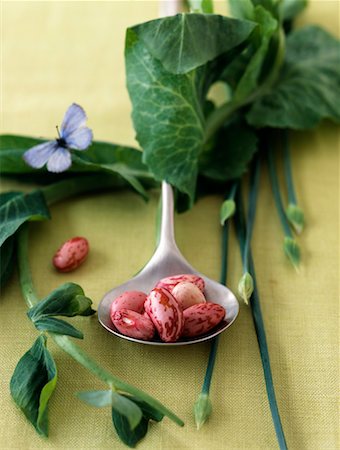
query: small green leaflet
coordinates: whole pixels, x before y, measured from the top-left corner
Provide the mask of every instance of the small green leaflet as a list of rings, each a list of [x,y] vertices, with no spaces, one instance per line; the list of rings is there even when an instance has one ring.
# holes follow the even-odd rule
[[[46,331],[63,335],[67,335],[79,339],[83,339],[83,333],[75,328],[74,326],[63,320],[52,317],[43,317],[33,320],[33,323],[39,331]]]
[[[281,14],[284,21],[287,20],[291,20],[293,19],[305,9],[308,3],[308,0],[283,0],[280,5]]]
[[[35,220],[45,220],[50,218],[49,211],[43,194],[39,191],[35,191],[28,194],[17,195],[10,199],[0,207],[0,245],[2,245],[8,237],[12,236],[24,222]]]
[[[80,392],[76,393],[77,398],[91,406],[97,407],[99,408],[109,406],[113,405],[112,404],[112,390],[98,390],[94,391],[88,391]]]
[[[246,39],[254,28],[255,24],[248,22],[212,14],[181,13],[176,15],[146,22],[128,29],[128,36],[132,30],[151,55],[161,63],[166,71],[175,74],[185,74],[215,59],[219,56],[238,46]]]
[[[307,26],[291,33],[287,38],[286,47],[286,55],[279,79],[270,92],[256,100],[246,117],[249,123],[258,127],[271,127],[301,129],[309,129],[315,127],[324,117],[340,122],[340,69],[340,42],[324,30],[316,26]]]
[[[158,422],[162,420],[163,414],[148,404],[144,402],[139,400],[135,397],[129,396],[124,397],[135,403],[141,410],[143,415],[141,419],[137,425],[131,430],[129,422],[125,416],[116,409],[112,408],[112,420],[118,435],[123,442],[130,447],[135,447],[136,445],[147,433],[149,420],[153,420]]]
[[[78,315],[85,316],[94,314],[95,312],[91,307],[92,301],[84,295],[83,289],[77,284],[69,282],[62,285],[53,291],[45,298],[38,303],[28,311],[28,315],[31,320],[35,320],[38,318],[49,316],[63,316],[72,317]]]
[[[33,425],[39,434],[46,436],[48,435],[48,422],[47,417],[48,402],[55,388],[57,380],[57,371],[55,363],[51,355],[46,347],[46,337],[40,335],[32,347],[19,361],[12,376],[10,383],[10,388],[11,394],[15,402],[24,413],[27,418]]]
[[[224,225],[226,221],[234,215],[236,207],[235,204],[234,200],[228,199],[222,203],[220,211],[220,222],[222,226]]]

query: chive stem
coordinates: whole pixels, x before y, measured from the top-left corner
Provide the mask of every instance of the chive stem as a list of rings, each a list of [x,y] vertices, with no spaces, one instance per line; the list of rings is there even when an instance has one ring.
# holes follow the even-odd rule
[[[273,150],[267,149],[267,156],[269,171],[270,180],[273,194],[277,211],[286,237],[293,238],[293,235],[285,213],[285,212],[281,196],[280,191],[276,168],[275,165],[275,154]]]
[[[286,181],[288,197],[288,201],[290,204],[297,205],[297,200],[293,181],[291,165],[290,151],[289,142],[289,131],[285,129],[282,133],[283,143],[283,152],[284,172]]]
[[[31,308],[39,302],[39,300],[35,292],[32,280],[32,277],[29,263],[28,246],[28,223],[23,224],[18,233],[17,247],[18,251],[18,265],[19,277],[21,289],[23,296],[28,308]]]
[[[246,237],[243,255],[243,269],[244,273],[249,272],[249,260],[250,246],[254,225],[255,219],[256,205],[258,192],[259,188],[260,174],[261,161],[259,156],[257,156],[254,163],[254,169],[252,170],[250,182],[249,193],[249,200],[247,218],[247,224]]]
[[[274,426],[280,449],[282,450],[286,450],[287,446],[283,430],[276,399],[272,375],[269,354],[266,337],[264,324],[260,304],[260,298],[256,280],[255,268],[251,251],[249,248],[249,270],[254,282],[254,290],[252,294],[250,303],[252,315],[258,342],[265,380],[268,399]],[[243,254],[246,243],[247,227],[244,216],[243,203],[240,193],[237,197],[237,207],[235,216],[236,232],[240,247],[241,254]]]

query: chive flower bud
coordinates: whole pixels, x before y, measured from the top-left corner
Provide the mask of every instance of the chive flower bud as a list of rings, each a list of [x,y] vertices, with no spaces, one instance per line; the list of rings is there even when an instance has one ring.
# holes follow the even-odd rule
[[[304,214],[302,210],[298,205],[291,203],[290,202],[288,206],[286,209],[286,215],[290,223],[294,229],[300,235],[304,227],[305,222],[304,221]]]
[[[241,278],[238,285],[238,292],[240,296],[244,301],[247,306],[249,304],[249,300],[253,292],[254,288],[254,284],[253,279],[249,272],[245,272]]]
[[[285,236],[284,241],[284,250],[286,255],[289,259],[290,261],[293,265],[296,270],[298,270],[300,262],[300,249],[296,241],[296,240],[291,237],[287,236]]]
[[[206,393],[201,393],[196,401],[194,405],[194,413],[196,425],[198,430],[200,429],[209,417],[212,411],[212,406],[211,401],[208,394]]]

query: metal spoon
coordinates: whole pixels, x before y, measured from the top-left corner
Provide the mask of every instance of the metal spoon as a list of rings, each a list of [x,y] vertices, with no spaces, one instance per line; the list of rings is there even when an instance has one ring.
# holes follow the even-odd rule
[[[203,342],[216,336],[225,330],[233,323],[237,316],[239,311],[239,306],[235,296],[228,288],[208,278],[204,275],[200,273],[189,264],[181,254],[176,244],[174,236],[174,208],[173,191],[171,186],[164,181],[162,184],[162,215],[160,240],[155,252],[150,260],[137,275],[123,284],[109,291],[103,298],[98,308],[98,317],[100,322],[104,328],[115,335],[130,341],[151,345],[168,346],[178,346]],[[177,274],[196,274],[203,278],[205,282],[205,295],[207,300],[222,305],[226,311],[223,321],[212,330],[206,334],[193,338],[181,339],[177,342],[167,343],[163,342],[158,338],[148,341],[141,340],[124,335],[116,330],[110,318],[110,308],[112,301],[124,292],[130,290],[136,290],[149,293],[160,279]]]

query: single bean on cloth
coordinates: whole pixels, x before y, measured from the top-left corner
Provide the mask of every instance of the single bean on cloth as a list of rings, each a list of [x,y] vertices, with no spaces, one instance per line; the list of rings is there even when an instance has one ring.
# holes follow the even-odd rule
[[[74,270],[80,266],[84,262],[87,257],[89,250],[89,244],[86,238],[82,237],[75,237],[65,242],[58,250],[54,256],[52,262],[55,268],[60,272],[69,272]]]
[[[126,291],[114,300],[111,305],[110,316],[113,324],[119,332],[127,336],[143,340],[152,340],[156,333],[163,342],[175,342],[182,337],[194,337],[207,333],[221,322],[225,315],[225,310],[222,306],[206,300],[204,293],[205,284],[201,277],[191,274],[182,274],[161,279],[148,295],[139,291]]]

